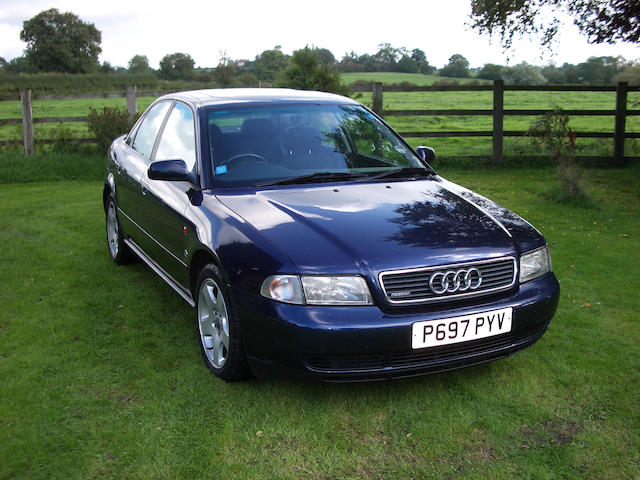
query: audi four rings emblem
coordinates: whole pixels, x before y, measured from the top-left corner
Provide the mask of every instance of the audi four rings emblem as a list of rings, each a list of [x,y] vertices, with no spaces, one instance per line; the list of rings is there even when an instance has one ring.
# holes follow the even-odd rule
[[[451,270],[443,272],[441,271],[432,274],[429,279],[429,286],[433,293],[439,295],[446,293],[462,292],[478,289],[482,282],[482,278],[480,272],[477,268],[473,267],[468,269]]]

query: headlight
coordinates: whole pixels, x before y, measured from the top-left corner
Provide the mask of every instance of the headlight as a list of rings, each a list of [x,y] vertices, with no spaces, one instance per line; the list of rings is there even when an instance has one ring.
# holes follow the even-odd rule
[[[262,284],[261,293],[265,297],[285,303],[321,305],[373,305],[373,300],[366,282],[363,277],[353,276],[304,276],[300,277],[293,275],[274,275],[266,279]]]
[[[302,282],[305,296],[308,304],[322,305],[369,305],[374,303],[365,280],[361,277],[353,276],[340,276],[336,277],[314,276],[302,276]]]
[[[545,246],[523,254],[520,258],[520,283],[532,280],[541,276],[551,271],[551,260],[548,248]]]

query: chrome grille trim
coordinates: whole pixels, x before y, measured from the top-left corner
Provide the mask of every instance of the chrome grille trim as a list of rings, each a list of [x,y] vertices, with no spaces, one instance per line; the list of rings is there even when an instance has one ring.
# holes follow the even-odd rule
[[[380,272],[378,276],[379,283],[389,303],[399,305],[406,304],[439,302],[484,295],[508,289],[516,284],[518,264],[515,257],[507,256],[494,259],[443,265]],[[470,292],[436,295],[429,289],[429,277],[432,272],[449,269],[457,269],[471,267],[478,268],[481,272],[483,280],[479,289]],[[411,292],[401,297],[394,298],[392,294],[399,292]]]

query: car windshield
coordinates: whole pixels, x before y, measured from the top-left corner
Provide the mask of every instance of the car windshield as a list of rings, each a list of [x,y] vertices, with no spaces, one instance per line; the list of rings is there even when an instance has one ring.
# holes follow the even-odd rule
[[[258,186],[343,180],[356,181],[388,177],[401,178],[406,170],[408,177],[432,172],[394,132],[365,108],[355,105],[328,105],[306,104],[302,105],[267,105],[207,110],[206,115],[209,132],[209,147],[213,163],[214,185],[218,187]]]

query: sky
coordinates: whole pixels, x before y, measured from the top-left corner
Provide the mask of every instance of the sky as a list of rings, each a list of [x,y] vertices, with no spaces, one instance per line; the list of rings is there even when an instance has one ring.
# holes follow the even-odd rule
[[[177,51],[193,56],[197,67],[215,67],[223,54],[232,59],[254,59],[257,54],[279,45],[288,54],[307,45],[330,49],[338,60],[347,52],[374,54],[381,43],[390,43],[393,47],[419,48],[425,52],[429,63],[439,68],[445,65],[452,54],[463,54],[473,67],[480,67],[486,63],[515,64],[525,61],[536,65],[572,63],[577,64],[592,56],[622,56],[629,60],[640,60],[640,47],[632,44],[590,45],[567,16],[552,55],[543,51],[536,40],[525,38],[517,41],[509,52],[505,52],[497,41],[469,29],[470,0],[439,0],[376,2],[357,0],[323,0],[319,2],[305,2],[290,0],[252,1],[180,0],[165,8],[160,2],[147,0],[59,0],[55,2],[39,0],[0,0],[0,56],[8,60],[22,55],[26,44],[19,39],[22,23],[42,11],[54,7],[63,12],[71,11],[85,21],[93,23],[102,34],[100,61],[125,67],[135,54],[146,55],[152,67],[157,69],[163,56]]]

